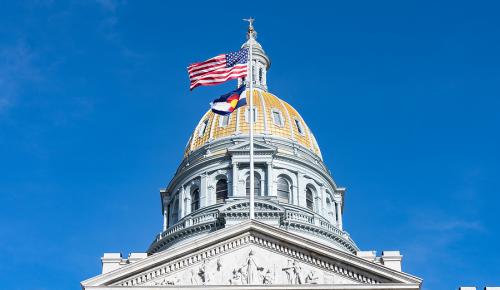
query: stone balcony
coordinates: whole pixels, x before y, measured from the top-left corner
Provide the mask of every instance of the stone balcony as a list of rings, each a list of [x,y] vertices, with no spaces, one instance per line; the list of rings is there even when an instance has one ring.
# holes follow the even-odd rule
[[[261,222],[275,226],[300,235],[309,237],[318,241],[332,245],[341,250],[355,254],[359,250],[356,245],[347,232],[339,229],[322,216],[297,206],[286,204],[281,204],[272,201],[261,199],[255,200],[255,218]],[[148,250],[149,254],[160,252],[183,241],[189,240],[225,227],[236,225],[249,218],[249,201],[246,199],[236,199],[223,204],[218,204],[205,207],[186,216],[166,230],[157,235]]]

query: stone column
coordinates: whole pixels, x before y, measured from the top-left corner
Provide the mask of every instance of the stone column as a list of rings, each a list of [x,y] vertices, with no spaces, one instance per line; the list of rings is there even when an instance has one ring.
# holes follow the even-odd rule
[[[206,203],[207,205],[211,205],[215,203],[215,197],[214,199],[215,192],[215,188],[213,184],[209,184],[207,188],[207,196]],[[209,183],[208,180],[207,183]]]
[[[303,184],[304,174],[300,172],[298,172],[297,175],[297,190],[298,191],[294,192],[293,204],[296,205],[301,206],[301,205],[305,206],[305,196],[306,195],[302,194],[303,190]]]
[[[235,161],[233,164],[232,162],[232,195],[230,196],[234,197],[237,196],[238,180],[238,165]]]
[[[338,218],[337,224],[338,224],[339,229],[343,230],[342,219],[341,206],[339,202],[335,202],[336,207],[336,211]]]
[[[260,180],[260,189],[259,196],[265,196],[265,178],[264,171],[263,173]]]
[[[336,206],[337,202],[334,200],[330,201],[332,202],[332,210],[331,208],[333,216],[332,219],[333,217],[333,223],[336,225],[338,225],[337,214],[337,210]]]
[[[298,188],[297,185],[293,184],[290,187],[290,193],[289,202],[292,204],[296,204]]]
[[[164,207],[165,208],[163,212],[163,231],[166,231],[168,224],[168,219],[167,212],[168,212],[166,208]]]
[[[326,205],[326,187],[323,185],[321,185],[320,188],[320,211],[319,211],[323,217],[329,218],[328,217],[328,209]]]
[[[181,186],[181,187],[178,198],[179,200],[179,210],[178,212],[179,216],[179,220],[187,214],[186,211],[186,198],[185,193],[184,186]]]
[[[207,204],[208,188],[208,175],[206,172],[201,175],[200,188],[200,208],[209,205]]]
[[[183,201],[183,211],[184,215],[183,216],[187,215],[191,213],[191,203],[190,186],[188,190],[186,190],[185,186],[182,186],[181,191],[181,198]]]
[[[274,191],[273,190],[273,184],[274,180],[273,173],[272,162],[268,162],[267,165],[267,195],[270,196],[274,196],[276,195]]]

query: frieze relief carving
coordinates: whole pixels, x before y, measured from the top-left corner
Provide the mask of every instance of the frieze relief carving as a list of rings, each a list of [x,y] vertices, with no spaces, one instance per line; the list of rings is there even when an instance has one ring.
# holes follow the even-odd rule
[[[300,261],[262,248],[250,243],[246,245],[241,244],[233,249],[228,253],[211,258],[206,255],[201,259],[192,257],[186,262],[175,262],[172,267],[168,267],[170,273],[164,273],[158,277],[151,276],[151,281],[134,279],[130,282],[121,283],[120,286],[136,285],[141,284],[149,286],[184,285],[268,285],[272,284],[285,285],[308,284],[329,284],[350,283],[361,284],[362,282],[339,275]],[[194,262],[190,266],[180,269],[182,265],[188,264]]]
[[[302,250],[260,235],[246,234],[209,247],[176,259],[134,275],[113,283],[114,286],[127,286],[144,285],[148,286],[163,285],[255,285],[276,284],[280,285],[299,284],[376,284],[388,282],[386,278],[380,277],[346,265],[342,262],[322,258],[306,250]]]

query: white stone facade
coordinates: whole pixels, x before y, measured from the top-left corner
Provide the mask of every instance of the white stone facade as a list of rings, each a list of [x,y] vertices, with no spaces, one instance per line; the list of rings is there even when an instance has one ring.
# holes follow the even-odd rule
[[[399,251],[384,251],[380,257],[373,251],[361,251],[343,227],[343,208],[346,190],[336,184],[330,172],[324,163],[314,137],[307,130],[309,138],[298,142],[290,125],[290,138],[271,133],[264,121],[264,134],[256,134],[254,147],[256,180],[254,189],[249,189],[249,137],[237,130],[232,136],[216,137],[211,129],[208,141],[194,148],[190,139],[185,155],[174,176],[166,188],[160,192],[164,227],[154,239],[146,253],[131,253],[127,259],[118,253],[106,253],[102,258],[102,274],[82,282],[82,289],[161,289],[165,288],[194,289],[298,289],[420,289],[423,280],[402,272],[402,256]],[[256,39],[250,37],[249,41],[254,41],[255,67],[257,92],[267,91],[267,71],[271,62]],[[249,220],[249,194],[255,192],[255,219]],[[265,115],[273,110],[263,110]],[[289,113],[288,122],[293,123]],[[201,129],[199,124],[194,134]],[[241,85],[246,80],[238,80]]]

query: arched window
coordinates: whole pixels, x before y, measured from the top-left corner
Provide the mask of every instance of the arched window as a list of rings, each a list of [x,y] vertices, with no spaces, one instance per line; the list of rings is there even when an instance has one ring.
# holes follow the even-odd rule
[[[178,218],[179,205],[178,192],[172,199],[168,207],[169,222],[169,226],[173,225],[176,223],[177,223],[179,216]]]
[[[289,203],[290,199],[290,185],[288,181],[284,178],[283,177],[279,177],[277,183],[277,189],[278,201],[280,202]]]
[[[254,174],[254,196],[259,196],[261,191],[260,177],[261,176],[255,173]],[[246,196],[248,197],[250,194],[250,176],[247,176],[246,181]]]
[[[216,186],[216,202],[217,204],[222,203],[224,203],[226,199],[228,196],[228,184],[226,179],[221,179],[217,181]]]
[[[253,113],[253,122],[256,123],[258,116],[258,111],[256,107],[254,106],[252,111]],[[245,111],[245,121],[248,123],[250,123],[250,108],[248,107]]]
[[[259,70],[259,83],[262,84],[263,70],[261,67]]]
[[[314,210],[314,199],[313,192],[312,188],[308,186],[306,189],[306,205],[310,210]]]
[[[193,212],[200,208],[200,191],[198,187],[191,192],[191,212]]]
[[[294,120],[297,128],[298,133],[302,135],[304,135],[304,129],[302,125],[301,121],[299,121],[299,120],[295,118]]]
[[[281,112],[280,111],[276,109],[272,109],[271,112],[274,124],[283,128],[284,124]]]
[[[207,119],[205,119],[201,125],[199,129],[198,136],[201,137],[203,136],[206,131],[206,128],[207,130],[209,120]]]
[[[221,115],[219,118],[219,127],[227,127],[230,121],[230,115]]]
[[[326,204],[328,217],[332,220],[333,220],[333,210],[331,201],[329,197],[327,197],[326,200]]]
[[[335,221],[337,221],[338,223],[339,219],[339,214],[337,210],[337,204],[334,200],[335,219]]]

